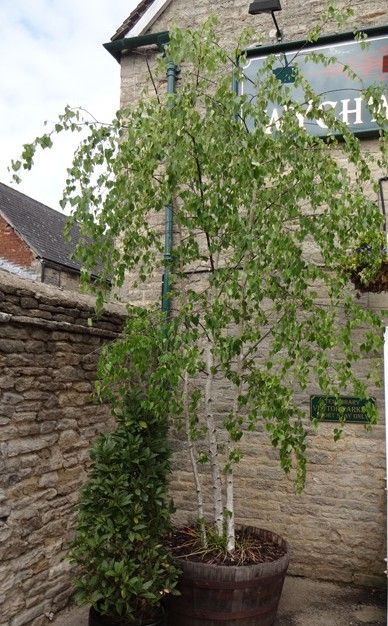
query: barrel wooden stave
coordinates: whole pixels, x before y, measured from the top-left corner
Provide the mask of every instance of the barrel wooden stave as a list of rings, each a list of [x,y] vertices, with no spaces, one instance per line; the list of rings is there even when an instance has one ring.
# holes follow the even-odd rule
[[[184,573],[179,588],[182,595],[174,598],[169,602],[168,626],[272,626],[275,620],[289,559],[287,545],[282,538],[269,531],[249,528],[247,530],[255,533],[265,539],[283,546],[286,550],[286,554],[274,562],[245,566],[222,566],[199,563],[178,559]]]

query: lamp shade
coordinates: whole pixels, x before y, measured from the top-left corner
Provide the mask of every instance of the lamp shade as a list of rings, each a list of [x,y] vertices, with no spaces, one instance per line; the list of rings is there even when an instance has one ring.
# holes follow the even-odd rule
[[[261,13],[270,13],[276,11],[280,11],[281,9],[280,0],[254,0],[250,5],[249,9],[249,13],[253,15]]]

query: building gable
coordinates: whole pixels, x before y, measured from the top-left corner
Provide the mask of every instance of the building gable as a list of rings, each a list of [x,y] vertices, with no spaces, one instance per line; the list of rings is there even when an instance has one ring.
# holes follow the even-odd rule
[[[0,214],[3,218],[18,234],[35,256],[64,267],[71,271],[79,272],[80,266],[72,257],[79,238],[78,228],[73,229],[71,241],[66,241],[64,235],[64,229],[67,216],[39,202],[12,188],[0,183]]]
[[[0,258],[12,264],[16,267],[25,269],[27,268],[31,268],[36,258],[36,256],[26,243],[8,222],[0,215]]]
[[[120,39],[127,36],[132,37],[138,36],[144,34],[160,16],[173,0],[141,0],[134,10],[118,29],[111,39],[113,41]]]

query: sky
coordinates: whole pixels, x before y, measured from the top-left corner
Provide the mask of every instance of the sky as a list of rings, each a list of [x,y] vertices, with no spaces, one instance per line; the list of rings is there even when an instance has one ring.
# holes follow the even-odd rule
[[[62,137],[54,149],[40,153],[33,170],[22,174],[23,182],[19,185],[11,181],[11,175],[7,170],[10,160],[20,155],[23,143],[29,142],[44,131],[44,120],[54,121],[67,105],[85,107],[100,121],[109,121],[119,106],[120,76],[120,66],[102,46],[128,16],[139,0],[0,0],[0,181],[58,210],[67,168],[71,162],[71,156],[77,144],[76,138]]]

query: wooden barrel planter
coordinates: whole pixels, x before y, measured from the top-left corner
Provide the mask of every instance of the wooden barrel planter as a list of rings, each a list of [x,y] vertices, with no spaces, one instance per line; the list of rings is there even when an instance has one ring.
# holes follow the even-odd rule
[[[167,626],[272,626],[275,621],[278,606],[289,561],[288,547],[285,541],[279,536],[267,530],[250,529],[264,539],[282,546],[286,551],[285,555],[274,561],[252,565],[234,566],[222,566],[190,561],[183,558],[177,558],[183,572],[178,588],[182,595],[169,598],[167,606]]]
[[[151,620],[139,621],[135,621],[124,618],[117,617],[105,615],[102,615],[91,606],[89,614],[89,626],[165,626],[165,620],[163,616],[159,618],[155,618]]]

